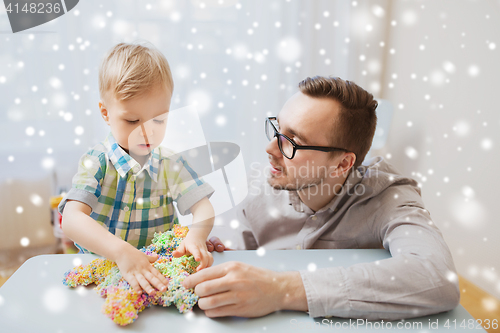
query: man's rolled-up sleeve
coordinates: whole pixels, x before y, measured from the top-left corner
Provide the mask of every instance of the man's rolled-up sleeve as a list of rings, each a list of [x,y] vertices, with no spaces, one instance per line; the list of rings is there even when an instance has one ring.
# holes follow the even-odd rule
[[[356,264],[349,267],[335,267],[320,269],[313,271],[300,271],[306,293],[310,317],[334,316],[346,318],[361,318],[375,320],[380,319],[393,320],[417,317],[451,310],[459,304],[460,298],[458,279],[450,251],[437,227],[433,223],[427,210],[418,201],[406,201],[393,208],[386,205],[379,208],[389,212],[391,216],[372,231],[379,235],[385,249],[390,251],[392,258],[369,263]],[[377,216],[389,216],[385,213]]]

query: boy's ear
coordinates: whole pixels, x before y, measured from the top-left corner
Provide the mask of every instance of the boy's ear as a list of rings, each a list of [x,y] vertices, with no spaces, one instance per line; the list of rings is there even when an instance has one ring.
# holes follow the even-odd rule
[[[109,125],[109,116],[107,108],[106,108],[102,102],[103,101],[99,101],[99,106],[101,115],[106,123]]]

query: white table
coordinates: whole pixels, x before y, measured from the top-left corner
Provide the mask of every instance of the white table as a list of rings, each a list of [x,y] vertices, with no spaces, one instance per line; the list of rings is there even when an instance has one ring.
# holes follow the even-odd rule
[[[74,267],[80,261],[85,264],[98,257],[96,255],[75,255],[43,255],[32,258],[25,262],[0,289],[0,332],[45,332],[58,333],[81,332],[215,332],[309,332],[341,330],[340,325],[344,325],[345,330],[354,330],[358,332],[373,332],[397,331],[398,321],[393,321],[391,330],[386,326],[369,329],[365,322],[350,329],[346,327],[357,319],[327,318],[310,318],[305,312],[281,311],[259,318],[252,319],[233,317],[210,319],[196,305],[193,313],[181,315],[175,307],[164,308],[156,306],[143,310],[135,322],[125,327],[118,326],[100,311],[104,300],[93,289],[94,285],[73,289],[63,285],[64,272]],[[337,266],[347,267],[353,264],[364,262],[371,262],[390,257],[389,251],[381,249],[344,250],[290,250],[267,251],[264,256],[258,256],[256,251],[229,251],[222,253],[214,253],[214,265],[224,262],[236,260],[265,268],[282,271],[306,269],[309,263],[314,262],[318,268]],[[463,331],[485,332],[477,323],[472,325],[478,329],[463,329],[458,326],[464,320],[476,323],[473,317],[460,305],[452,311],[429,316],[405,320],[406,328],[402,329],[406,332],[447,332]],[[437,323],[437,328],[429,327],[429,323]],[[448,319],[451,328],[443,327]],[[422,327],[413,326],[421,323]]]

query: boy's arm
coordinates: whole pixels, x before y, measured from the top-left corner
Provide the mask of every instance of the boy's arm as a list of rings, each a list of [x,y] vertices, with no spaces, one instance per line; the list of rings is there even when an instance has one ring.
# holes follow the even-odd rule
[[[212,205],[207,197],[205,197],[192,206],[190,209],[193,215],[193,223],[190,228],[189,234],[190,234],[206,241],[213,227],[214,223],[214,210]]]
[[[197,271],[212,265],[213,261],[213,257],[207,248],[207,238],[211,231],[214,223],[214,211],[212,206],[207,197],[205,197],[192,206],[190,209],[193,215],[193,222],[187,235],[176,250],[172,253],[174,257],[180,257],[189,253],[193,255],[194,259],[201,264],[197,267]]]
[[[131,245],[115,236],[98,224],[95,220],[90,217],[91,209],[88,205],[78,201],[68,200],[63,212],[62,228],[66,236],[91,251],[107,258],[117,263],[122,275],[132,287],[135,290],[140,293],[143,290],[150,294],[153,290],[151,284],[159,290],[165,290],[168,282],[162,274],[149,264],[157,260],[157,256],[148,256]]]
[[[77,243],[95,253],[114,261],[119,248],[124,242],[106,230],[91,218],[90,217],[91,209],[88,205],[78,201],[68,200],[63,213],[62,227],[64,234]]]

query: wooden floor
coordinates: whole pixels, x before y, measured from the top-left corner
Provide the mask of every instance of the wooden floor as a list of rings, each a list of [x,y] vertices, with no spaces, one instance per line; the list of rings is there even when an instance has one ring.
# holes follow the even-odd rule
[[[6,282],[8,278],[0,276],[0,287]]]
[[[460,304],[479,322],[480,321],[487,332],[500,332],[500,301],[492,296],[463,277],[459,276],[459,283],[461,296],[461,300]],[[487,318],[490,323],[497,318],[498,328],[494,329],[490,326],[488,329]]]
[[[461,300],[460,304],[477,320],[481,320],[483,326],[487,332],[500,332],[500,328],[494,329],[490,326],[489,330],[487,327],[486,319],[489,319],[490,324],[496,318],[500,323],[500,301],[492,296],[463,277],[459,276],[459,283],[461,295]],[[7,281],[8,277],[2,277],[0,274],[0,287]]]

